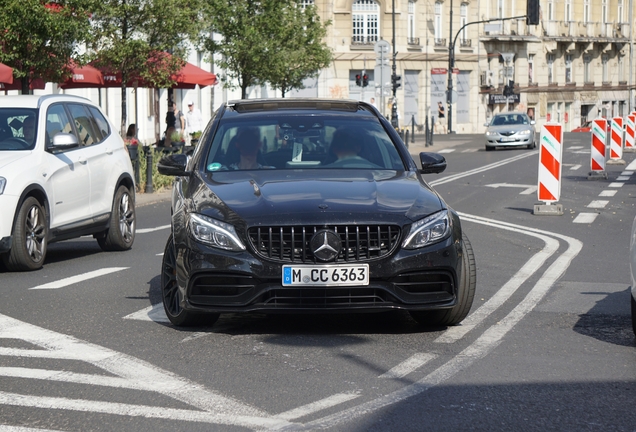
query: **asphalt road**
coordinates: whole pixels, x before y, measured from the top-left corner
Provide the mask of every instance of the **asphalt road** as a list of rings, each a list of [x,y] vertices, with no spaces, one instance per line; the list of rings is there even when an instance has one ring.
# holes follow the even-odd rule
[[[225,315],[211,328],[179,329],[167,323],[161,309],[159,287],[161,256],[170,229],[168,194],[139,197],[138,232],[133,251],[105,254],[91,238],[52,244],[43,270],[30,273],[0,273],[0,430],[110,431],[115,430],[155,431],[302,430],[365,431],[486,430],[573,430],[636,431],[636,346],[629,315],[629,238],[636,200],[636,176],[627,170],[636,153],[624,154],[625,165],[607,165],[608,180],[587,180],[590,160],[590,134],[565,134],[561,196],[563,216],[534,216],[539,151],[520,149],[485,152],[481,136],[437,136],[431,148],[419,142],[410,144],[411,152],[440,151],[449,161],[445,173],[429,176],[429,182],[462,217],[463,227],[475,249],[478,271],[477,293],[472,311],[461,326],[450,328],[421,328],[404,313],[303,316]]]

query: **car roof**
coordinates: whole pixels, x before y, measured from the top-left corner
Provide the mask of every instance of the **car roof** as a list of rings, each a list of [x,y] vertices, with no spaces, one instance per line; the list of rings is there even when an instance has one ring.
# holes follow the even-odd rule
[[[275,99],[250,99],[234,100],[226,102],[226,107],[237,112],[258,112],[284,110],[311,110],[356,112],[363,106],[370,106],[370,105],[360,101],[345,99],[298,98],[279,98]]]
[[[88,103],[94,105],[90,100],[75,95],[58,94],[54,95],[16,95],[0,96],[0,107],[38,108],[44,103],[49,101],[53,102],[58,101],[63,101]]]
[[[528,115],[524,112],[516,112],[512,111],[514,112],[504,112],[495,114],[495,116],[514,115]]]

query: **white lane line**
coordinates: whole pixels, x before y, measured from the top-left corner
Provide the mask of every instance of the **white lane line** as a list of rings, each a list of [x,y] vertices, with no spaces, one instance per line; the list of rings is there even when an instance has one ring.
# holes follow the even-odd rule
[[[168,323],[170,322],[165,313],[165,311],[162,303],[157,303],[157,304],[150,306],[138,311],[123,317],[123,319],[139,320],[144,321],[153,321],[159,323]]]
[[[622,187],[625,183],[619,182],[613,182],[609,184],[608,187],[614,188],[618,188]]]
[[[160,254],[156,254],[156,256],[162,256],[165,254],[163,253],[158,253]]]
[[[360,395],[356,393],[343,393],[339,394],[336,394],[326,398],[276,415],[275,418],[291,421],[337,405],[359,397]]]
[[[491,184],[485,185],[486,187],[497,188],[501,187],[516,188],[522,188],[525,189],[518,194],[528,195],[532,194],[536,191],[538,187],[535,185],[513,184],[507,183],[499,183],[495,184]]]
[[[438,356],[428,353],[417,353],[378,377],[381,379],[394,379],[401,378],[415,371]]]
[[[165,225],[161,226],[153,228],[137,229],[136,232],[137,234],[141,234],[153,232],[161,230],[168,229],[172,226],[170,225]]]
[[[455,151],[455,149],[441,149],[441,150],[436,153],[451,153]]]
[[[60,430],[45,429],[37,428],[32,428],[17,426],[12,426],[1,424],[0,425],[0,431],[7,432],[64,432]]]
[[[581,166],[580,164],[575,164],[577,165],[573,165],[568,169],[571,170],[577,170],[582,167]]]
[[[461,178],[493,169],[528,157],[535,156],[538,154],[538,150],[527,152],[517,156],[513,157],[478,168],[471,170],[448,176],[441,179],[429,182],[430,186],[435,186],[447,183]]]
[[[591,154],[591,150],[575,150],[577,151],[573,151],[570,153],[577,154]]]
[[[598,195],[601,197],[612,197],[616,195],[617,191],[618,190],[604,190]]]
[[[578,149],[582,149],[585,147],[581,146],[569,146],[568,149],[573,150]]]
[[[626,170],[624,171],[619,175],[624,176],[630,176],[634,174],[634,171],[628,171]]]
[[[33,369],[18,367],[0,367],[0,376],[18,378],[45,380],[62,382],[79,384],[96,385],[108,387],[136,389],[136,386],[128,380],[117,377],[112,377],[89,374],[77,373],[59,370],[37,369]]]
[[[462,153],[469,153],[476,152],[479,150],[477,149],[465,149],[467,150],[463,150]]]
[[[466,215],[461,215],[462,220],[469,221],[531,236],[541,239],[545,244],[543,248],[529,259],[519,271],[509,280],[486,302],[473,312],[466,317],[459,326],[450,327],[433,342],[440,343],[453,343],[459,340],[463,337],[470,331],[482,322],[509,299],[526,280],[540,269],[545,263],[559,248],[559,242],[553,238],[540,234],[531,232],[525,229],[520,229],[515,226],[508,226],[504,225],[499,222],[489,222],[489,219],[472,217]]]
[[[356,406],[316,420],[303,425],[305,430],[311,430],[332,428],[388,406],[399,403],[409,398],[420,394],[435,386],[439,385],[486,356],[499,345],[508,332],[528,314],[543,298],[556,282],[567,270],[573,259],[578,255],[582,248],[582,244],[579,240],[559,234],[481,218],[460,214],[460,216],[477,220],[482,220],[532,232],[541,233],[565,240],[568,244],[567,250],[555,260],[544,273],[526,296],[505,318],[489,328],[470,345],[449,361],[422,379],[412,384],[394,392]]]
[[[606,207],[609,202],[610,201],[604,200],[593,200],[586,206],[589,208],[594,208],[601,209]]]
[[[2,348],[0,355],[21,355],[25,357],[45,357],[50,359],[61,358],[86,362],[130,383],[131,388],[158,393],[205,411],[183,410],[174,411],[174,419],[184,419],[191,415],[202,415],[202,421],[217,421],[217,413],[219,421],[247,425],[270,423],[271,416],[261,410],[229,397],[222,395],[199,384],[159,368],[146,362],[116,351],[80,340],[70,336],[41,328],[0,314],[0,338],[23,340],[34,345],[40,349],[18,349]],[[162,407],[145,407],[136,405],[116,404],[86,400],[74,400],[63,398],[38,398],[32,395],[16,395],[9,393],[0,393],[0,404],[100,412],[124,415],[139,415],[160,418],[170,418],[169,414],[160,414],[162,410],[170,413],[170,409]],[[260,417],[257,422],[254,417]]]
[[[628,181],[630,178],[630,176],[624,176],[622,175],[617,177],[616,181]]]
[[[574,217],[573,223],[588,224],[593,223],[596,218],[597,218],[598,214],[599,213],[579,213],[575,219]]]
[[[28,289],[32,290],[55,289],[62,288],[73,284],[94,278],[109,274],[130,268],[128,267],[113,267],[111,268],[105,268],[70,277],[62,279],[57,281],[51,282]]]

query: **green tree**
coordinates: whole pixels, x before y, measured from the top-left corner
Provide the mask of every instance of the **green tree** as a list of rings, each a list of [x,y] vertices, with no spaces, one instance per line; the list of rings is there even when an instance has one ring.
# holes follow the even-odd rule
[[[320,70],[328,66],[332,60],[332,53],[323,40],[327,32],[326,28],[330,23],[322,24],[314,6],[312,5],[304,8],[296,7],[289,7],[280,11],[284,14],[283,20],[279,21],[281,40],[271,44],[268,50],[271,54],[268,61],[267,80],[273,88],[281,90],[283,99],[289,90],[304,88],[303,82],[307,77],[317,76]]]
[[[210,30],[215,37],[205,40],[205,46],[211,54],[220,54],[221,58],[214,63],[224,70],[222,80],[228,88],[240,88],[242,97],[246,99],[248,87],[269,83],[285,92],[292,88],[300,88],[304,78],[314,75],[331,62],[331,54],[321,40],[326,32],[326,25],[321,24],[314,8],[303,9],[298,0],[234,0],[230,2],[226,0],[207,0],[205,11],[209,17]]]
[[[21,79],[23,95],[29,93],[29,86],[32,81],[39,78],[52,82],[61,82],[70,76],[70,59],[74,60],[77,64],[83,64],[83,57],[80,53],[81,44],[89,37],[91,4],[90,0],[60,0],[52,3],[40,0],[0,0],[0,62],[14,68],[14,78]]]
[[[95,65],[103,70],[121,74],[122,107],[121,134],[125,135],[127,114],[126,109],[126,88],[136,81],[147,87],[158,89],[172,87],[175,83],[172,77],[184,64],[182,58],[186,55],[189,41],[197,41],[202,27],[200,17],[201,3],[197,0],[104,0],[97,3],[93,23],[93,38],[92,49],[96,56]],[[173,55],[165,55],[168,51]],[[157,124],[159,120],[155,115]]]

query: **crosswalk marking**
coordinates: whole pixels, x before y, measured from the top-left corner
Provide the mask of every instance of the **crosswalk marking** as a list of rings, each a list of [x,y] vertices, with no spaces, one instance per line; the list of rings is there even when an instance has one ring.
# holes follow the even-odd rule
[[[590,223],[594,222],[598,215],[598,213],[579,213],[575,219],[574,218],[573,223],[589,224]]]
[[[618,190],[603,190],[599,195],[599,196],[604,197],[612,197],[616,195],[617,191]]]
[[[590,208],[605,208],[609,202],[610,201],[604,200],[594,200],[588,204],[587,207]]]
[[[51,282],[31,288],[30,290],[58,289],[80,282],[101,276],[124,270],[130,267],[113,267],[111,268],[105,268],[70,277],[62,279],[57,281]]]
[[[619,188],[623,186],[625,184],[622,182],[613,182],[609,184],[608,187],[615,188]]]

